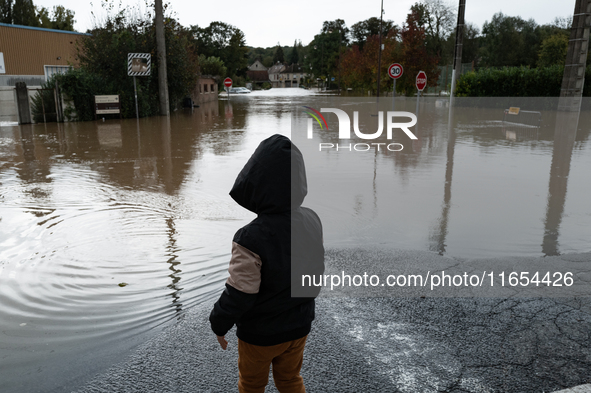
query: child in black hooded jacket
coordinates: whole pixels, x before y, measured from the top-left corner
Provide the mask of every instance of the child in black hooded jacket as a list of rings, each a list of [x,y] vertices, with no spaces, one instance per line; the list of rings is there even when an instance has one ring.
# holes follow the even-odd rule
[[[276,386],[281,393],[301,393],[305,390],[300,372],[306,338],[310,331],[315,309],[314,297],[318,294],[319,288],[305,288],[300,285],[302,274],[322,274],[324,270],[324,250],[322,242],[322,226],[319,218],[311,209],[300,207],[308,190],[302,154],[288,138],[280,135],[273,135],[261,143],[238,176],[230,193],[231,197],[240,205],[257,214],[257,218],[236,233],[233,240],[229,271],[230,275],[220,298],[215,304],[210,316],[211,327],[224,350],[228,344],[224,337],[235,323],[237,327],[239,362],[239,392],[244,393],[263,392],[268,381],[269,367],[273,363],[273,375]]]

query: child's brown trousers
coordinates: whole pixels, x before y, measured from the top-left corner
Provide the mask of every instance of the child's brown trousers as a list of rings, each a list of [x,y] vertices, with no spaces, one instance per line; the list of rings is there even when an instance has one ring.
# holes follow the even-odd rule
[[[268,382],[269,372],[269,368],[272,363],[273,378],[276,386],[280,393],[305,393],[305,388],[303,383],[303,379],[300,375],[300,370],[302,365],[304,348],[307,336],[303,338],[272,346],[259,346],[249,344],[239,339],[238,342],[238,352],[239,380],[238,385],[240,393],[263,393]]]

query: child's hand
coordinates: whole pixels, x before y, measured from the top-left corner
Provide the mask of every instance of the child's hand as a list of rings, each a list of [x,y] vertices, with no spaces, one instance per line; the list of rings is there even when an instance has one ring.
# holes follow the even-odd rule
[[[226,350],[228,343],[224,336],[216,336],[219,343],[223,350]]]

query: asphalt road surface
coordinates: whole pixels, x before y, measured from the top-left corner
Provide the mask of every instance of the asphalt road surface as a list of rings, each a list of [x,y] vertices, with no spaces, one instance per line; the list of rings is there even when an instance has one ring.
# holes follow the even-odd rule
[[[369,297],[332,296],[324,289],[324,294],[317,301],[317,316],[307,343],[302,373],[308,392],[551,392],[591,382],[591,303],[589,298],[498,298]],[[119,364],[97,376],[77,392],[237,392],[237,340],[233,330],[227,335],[229,346],[227,351],[221,350],[207,320],[212,304],[204,304],[186,313],[184,317],[155,337],[139,346],[137,350]],[[330,252],[326,261],[343,260],[348,258],[337,252]],[[267,392],[276,392],[271,376]],[[577,256],[579,263],[591,255]]]

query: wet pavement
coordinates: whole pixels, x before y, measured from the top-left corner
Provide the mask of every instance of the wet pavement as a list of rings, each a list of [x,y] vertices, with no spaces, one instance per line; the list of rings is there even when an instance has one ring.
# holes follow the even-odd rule
[[[587,299],[547,299],[417,298],[335,298],[322,296],[317,301],[317,317],[307,343],[302,372],[308,392],[550,392],[591,382],[591,307]],[[128,392],[164,391],[177,392],[228,392],[237,390],[237,344],[233,329],[227,336],[230,343],[227,351],[222,351],[209,327],[207,319],[213,303],[209,302],[194,308],[181,320],[150,341],[142,345],[125,361],[103,373],[77,392],[84,393],[123,391]],[[266,391],[276,393],[272,381]],[[586,254],[587,261],[591,261],[591,254]],[[336,254],[329,251],[329,259]],[[420,252],[416,257],[426,258]]]
[[[210,383],[235,388],[235,352],[221,354],[209,340],[210,333],[203,319],[224,283],[233,233],[253,218],[227,196],[236,175],[260,141],[273,134],[303,129],[309,116],[301,112],[302,105],[319,108],[340,106],[361,110],[366,133],[377,127],[376,118],[363,114],[392,107],[386,99],[377,107],[363,98],[316,96],[300,89],[284,89],[241,96],[177,112],[169,120],[161,118],[0,127],[0,391],[14,392],[87,391],[151,383],[161,391],[189,391],[195,384],[211,391],[227,391]],[[333,251],[332,268],[386,269],[342,250],[384,245],[397,250],[393,258],[421,270],[450,258],[479,269],[540,261],[540,265],[565,257],[563,268],[575,262],[583,284],[589,282],[587,253],[591,250],[591,183],[587,182],[591,158],[591,115],[585,110],[574,122],[560,118],[546,102],[522,102],[509,105],[540,107],[541,120],[524,116],[504,124],[502,107],[458,109],[452,117],[443,99],[428,98],[421,104],[414,142],[399,138],[405,145],[403,152],[324,152],[317,156],[315,143],[332,141],[329,131],[314,129],[314,139],[297,141],[306,157],[310,192],[304,205],[315,208],[324,222],[325,245]],[[505,388],[501,375],[509,375],[511,386],[547,391],[587,382],[579,370],[589,364],[589,310],[572,304],[566,292],[541,300],[495,300],[500,294],[477,291],[468,295],[490,299],[453,299],[468,294],[451,290],[445,299],[416,298],[416,294],[376,292],[369,294],[356,290],[320,299],[316,335],[311,336],[306,372],[316,392],[365,385],[404,391],[531,391]],[[396,110],[415,111],[415,100],[400,98]],[[337,117],[326,114],[328,127],[336,130]],[[213,379],[216,364],[225,374],[224,381]],[[494,343],[477,348],[480,337]],[[372,339],[383,336],[384,346]]]

